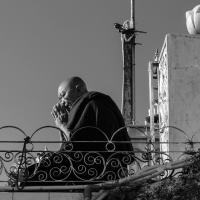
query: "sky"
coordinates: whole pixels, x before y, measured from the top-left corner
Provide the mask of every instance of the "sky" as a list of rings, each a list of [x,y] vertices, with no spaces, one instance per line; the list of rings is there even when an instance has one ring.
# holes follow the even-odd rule
[[[110,95],[120,108],[121,104],[122,84],[123,71],[122,66],[122,55],[120,34],[114,29],[114,23],[121,23],[130,18],[130,0],[14,0],[0,0],[0,116],[0,126],[13,125],[22,129],[27,135],[31,135],[38,127],[55,124],[50,114],[52,107],[57,101],[57,88],[60,82],[71,76],[80,76],[86,81],[89,90],[96,90]],[[185,12],[200,3],[198,0],[135,0],[136,29],[146,31],[148,34],[141,34],[137,36],[136,41],[142,43],[142,46],[136,46],[136,124],[143,125],[148,112],[149,101],[148,88],[148,74],[147,70],[148,62],[153,59],[155,50],[161,49],[166,33],[188,34],[185,24]]]

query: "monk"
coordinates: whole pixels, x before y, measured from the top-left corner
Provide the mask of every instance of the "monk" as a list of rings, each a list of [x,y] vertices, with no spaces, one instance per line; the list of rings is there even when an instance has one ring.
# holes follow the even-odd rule
[[[127,151],[133,152],[132,144],[131,144],[129,136],[125,127],[124,121],[120,111],[115,103],[108,95],[94,91],[88,91],[86,84],[80,77],[71,77],[60,84],[58,88],[58,103],[54,105],[51,113],[55,121],[56,126],[60,128],[64,134],[62,138],[65,141],[69,141],[69,143],[63,143],[58,151],[58,152],[44,154],[42,161],[28,167],[26,171],[28,178],[24,185],[40,185],[41,183],[37,181],[43,177],[42,185],[57,185],[70,184],[70,181],[85,184],[90,184],[90,180],[95,180],[100,182],[106,180],[111,176],[115,179],[125,176],[127,167],[127,159],[123,159]],[[81,152],[83,160],[77,160],[79,154],[75,154],[74,152]],[[72,142],[73,146],[73,151],[67,149],[67,145]],[[56,180],[61,180],[58,182],[53,182]],[[125,140],[125,144],[121,142]],[[122,176],[118,175],[122,172]]]
[[[123,118],[120,111],[115,103],[109,96],[99,92],[93,91],[88,92],[86,84],[80,77],[71,77],[60,84],[58,88],[58,94],[59,102],[53,108],[52,113],[51,113],[55,121],[56,126],[58,126],[65,134],[68,141],[72,136],[73,132],[83,127],[90,126],[96,127],[103,131],[107,136],[110,139],[115,131],[125,126]],[[118,134],[114,140],[123,141],[130,141],[130,139],[126,130],[127,129],[123,129],[121,134]],[[127,143],[120,146],[120,150],[133,151],[131,143]],[[94,142],[97,138],[93,138]],[[86,141],[89,138],[85,138]]]

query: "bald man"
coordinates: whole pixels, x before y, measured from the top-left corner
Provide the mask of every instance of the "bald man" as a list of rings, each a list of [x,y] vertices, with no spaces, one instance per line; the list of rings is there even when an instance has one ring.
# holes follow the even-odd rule
[[[48,152],[44,154],[40,162],[29,166],[26,171],[28,175],[28,180],[21,183],[25,185],[48,185],[83,184],[91,184],[93,179],[98,182],[109,180],[111,176],[115,179],[123,177],[127,174],[127,165],[131,163],[134,160],[128,156],[134,152],[126,128],[121,128],[125,126],[123,118],[120,111],[115,103],[109,96],[99,92],[94,91],[88,92],[86,84],[80,77],[71,77],[60,84],[58,88],[58,95],[59,101],[53,108],[51,113],[55,121],[55,124],[65,133],[61,136],[64,141],[68,140],[73,142],[73,150],[69,149],[68,143],[63,143],[58,151],[59,152]],[[76,152],[81,152],[82,157],[78,154],[73,153]],[[37,181],[43,178],[42,183]],[[130,154],[124,152],[131,151]],[[55,182],[55,180],[63,180],[61,181]],[[125,140],[125,143],[120,142]],[[92,158],[94,159],[92,163]]]
[[[98,174],[99,178],[95,181],[104,181],[109,179],[111,173],[112,177],[114,172],[116,177],[123,177],[126,173],[127,161],[124,151],[133,151],[132,145],[129,137],[126,128],[121,128],[125,126],[123,118],[117,106],[109,96],[96,91],[88,92],[85,82],[79,77],[71,77],[59,85],[58,90],[58,94],[59,102],[53,107],[52,114],[56,125],[66,134],[61,138],[64,140],[73,141],[73,150],[72,152],[66,149],[67,143],[62,144],[59,150],[60,154],[51,152],[44,154],[40,162],[29,166],[26,170],[26,174],[28,174],[28,181],[22,182],[25,185],[61,185],[65,183],[70,184],[75,181],[75,184],[82,184],[81,179],[85,185],[86,183],[84,180],[89,180]],[[82,152],[83,160],[79,158],[75,156],[74,151]],[[66,167],[69,167],[72,161],[73,170],[66,171]],[[86,170],[92,170],[93,173],[95,168],[97,174],[90,173]],[[104,159],[105,163],[100,161],[100,154]],[[94,163],[91,163],[91,157],[95,157]],[[37,181],[41,178],[45,179],[41,183]],[[112,161],[116,158],[121,164]],[[109,141],[114,141],[109,148]],[[92,152],[89,157],[87,161],[88,152]],[[63,182],[55,182],[55,180],[63,180]],[[83,172],[81,166],[87,169]],[[62,170],[56,170],[62,166]],[[87,181],[88,185],[93,182]],[[121,141],[125,141],[127,143],[121,143]],[[121,130],[115,134],[118,129]],[[120,175],[122,172],[123,167],[123,172],[122,176]],[[75,142],[83,140],[80,142]]]
[[[75,102],[78,101],[79,98],[83,97],[83,95],[88,93],[87,87],[85,83],[81,78],[77,77],[72,77],[64,81],[59,85],[58,90],[58,97],[59,101],[53,108],[52,113],[51,113],[55,121],[56,126],[60,128],[66,135],[66,136],[69,141],[70,135],[70,131],[73,131],[74,128],[69,129],[68,121],[72,121],[68,117],[72,107],[74,107]]]
[[[125,126],[123,118],[120,111],[117,106],[111,98],[107,95],[94,91],[88,92],[86,84],[80,77],[72,77],[64,81],[60,84],[58,88],[58,94],[59,102],[53,107],[52,114],[56,124],[65,134],[69,141],[75,131],[83,127],[90,126],[96,127],[105,132],[109,139],[111,138],[114,132],[120,128]],[[121,141],[130,141],[130,139],[126,130],[127,129],[123,129],[123,133],[114,139]],[[121,150],[125,150],[129,151],[133,150],[132,145],[127,143],[127,144],[121,146]]]

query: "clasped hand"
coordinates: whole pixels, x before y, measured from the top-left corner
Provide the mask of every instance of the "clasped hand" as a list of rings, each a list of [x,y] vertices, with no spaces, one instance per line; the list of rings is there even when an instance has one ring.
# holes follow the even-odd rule
[[[60,127],[67,124],[68,120],[68,112],[67,107],[65,103],[66,102],[61,102],[59,101],[58,103],[54,105],[52,110],[51,114],[53,117],[55,121],[56,126]]]

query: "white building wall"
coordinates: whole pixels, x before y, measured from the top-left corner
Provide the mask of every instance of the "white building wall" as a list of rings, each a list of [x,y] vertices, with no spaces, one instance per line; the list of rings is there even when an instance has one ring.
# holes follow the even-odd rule
[[[196,36],[175,34],[167,34],[164,43],[160,56],[159,77],[159,102],[160,124],[160,128],[167,126],[173,126],[178,128],[184,131],[188,135],[186,137],[183,133],[175,128],[164,129],[166,130],[161,135],[161,141],[180,142],[180,141],[185,142],[187,137],[188,137],[190,140],[193,136],[194,141],[200,141],[200,37]],[[163,145],[164,149],[172,151],[181,151],[185,149],[185,145],[178,144],[168,145]],[[200,148],[199,144],[196,148]]]

